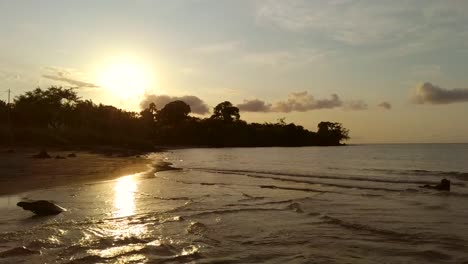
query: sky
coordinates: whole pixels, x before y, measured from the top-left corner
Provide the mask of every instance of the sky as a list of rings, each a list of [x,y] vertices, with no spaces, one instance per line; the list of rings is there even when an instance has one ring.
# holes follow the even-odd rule
[[[468,0],[397,0],[393,1],[357,0],[171,0],[164,1],[138,0],[65,1],[50,0],[0,0],[0,100],[6,100],[6,90],[11,89],[13,97],[37,87],[46,88],[52,85],[76,88],[82,98],[137,112],[152,100],[160,108],[171,100],[182,99],[189,103],[194,113],[207,116],[213,107],[226,100],[239,107],[242,119],[251,122],[276,122],[280,117],[314,131],[320,121],[340,122],[350,130],[351,143],[436,143],[468,142],[468,15]]]

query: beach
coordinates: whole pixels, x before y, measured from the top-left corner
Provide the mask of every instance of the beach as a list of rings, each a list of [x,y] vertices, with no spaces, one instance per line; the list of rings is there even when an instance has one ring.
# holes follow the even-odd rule
[[[6,150],[0,151],[0,195],[13,194],[38,189],[75,184],[87,183],[114,179],[121,176],[147,171],[151,169],[146,155],[129,155],[115,150],[113,156],[111,151],[104,152],[90,151],[75,151],[51,150],[48,152],[51,158],[45,159],[37,159],[32,157],[40,151],[30,148],[20,148],[11,153]],[[66,157],[73,153],[77,157]],[[58,155],[62,159],[55,159]]]
[[[139,173],[139,159],[135,157],[113,157],[91,156],[109,166],[116,163],[136,166],[134,170],[121,171],[115,169],[107,176],[80,183],[71,180],[58,186],[28,190],[20,193],[0,196],[0,263],[286,263],[468,263],[468,235],[466,202],[468,198],[468,165],[464,162],[467,158],[468,144],[421,144],[417,145],[363,145],[346,147],[182,149],[147,155],[147,164],[158,164],[155,169]],[[37,217],[15,205],[21,200],[50,200],[67,210],[55,216]],[[451,192],[420,188],[423,184],[436,184],[443,178],[451,181]],[[63,160],[48,160],[42,166],[55,167]],[[101,172],[106,169],[101,165],[95,165]],[[86,153],[76,153],[86,159]],[[69,174],[80,169],[69,169]]]

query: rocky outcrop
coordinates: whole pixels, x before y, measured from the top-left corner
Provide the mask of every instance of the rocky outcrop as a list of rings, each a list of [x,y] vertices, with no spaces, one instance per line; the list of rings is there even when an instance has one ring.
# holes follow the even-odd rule
[[[23,246],[24,247],[18,247],[8,250],[0,252],[0,258],[4,258],[21,256],[32,255],[39,255],[40,253],[40,251],[31,250]]]
[[[442,191],[450,191],[450,180],[444,179],[442,179],[440,183],[436,185],[430,185],[427,184],[419,187],[423,188],[434,189]]]
[[[43,216],[48,215],[55,215],[65,211],[67,210],[51,202],[43,200],[38,200],[40,201],[25,202],[27,201],[18,202],[17,205],[25,210],[27,210],[33,212],[34,214]]]
[[[37,154],[32,156],[33,158],[40,159],[49,159],[52,157],[45,151],[47,150],[42,150]]]

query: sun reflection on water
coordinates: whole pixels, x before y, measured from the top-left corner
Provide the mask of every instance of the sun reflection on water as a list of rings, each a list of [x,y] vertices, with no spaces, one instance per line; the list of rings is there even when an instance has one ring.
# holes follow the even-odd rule
[[[135,195],[138,188],[138,174],[135,174],[122,177],[116,180],[114,187],[114,204],[113,219],[109,219],[102,224],[90,229],[86,230],[80,244],[85,245],[91,243],[90,248],[87,252],[87,254],[107,259],[119,257],[118,263],[137,262],[146,262],[146,257],[138,252],[144,248],[145,237],[148,234],[146,224],[137,219],[133,219],[128,216],[133,216],[136,211]],[[115,242],[103,248],[99,247],[101,242],[110,239]],[[97,244],[96,248],[91,247]]]
[[[137,182],[135,179],[135,175],[130,175],[119,178],[117,181],[114,188],[115,195],[114,202],[115,211],[114,212],[114,217],[124,217],[133,215],[135,212],[135,193],[137,190]]]

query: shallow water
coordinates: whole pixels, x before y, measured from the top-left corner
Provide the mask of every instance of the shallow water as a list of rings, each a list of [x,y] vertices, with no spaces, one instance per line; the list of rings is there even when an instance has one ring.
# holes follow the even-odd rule
[[[0,263],[188,263],[259,263],[468,263],[468,149],[468,145],[372,145],[320,148],[191,149],[174,151],[162,154],[163,158],[184,170],[123,176],[117,180],[93,184],[69,186],[36,191],[0,198]],[[16,202],[23,199],[40,199],[53,200],[69,210],[54,217],[32,217],[30,213],[16,207]],[[453,190],[449,193],[417,188],[423,184],[435,184],[443,178],[451,179]],[[155,161],[162,156],[155,155]]]

